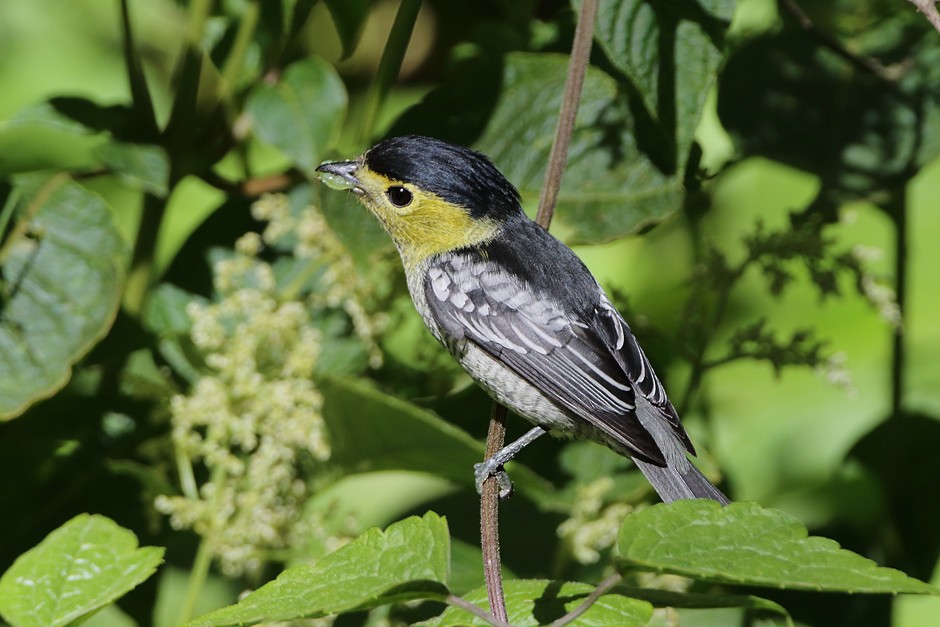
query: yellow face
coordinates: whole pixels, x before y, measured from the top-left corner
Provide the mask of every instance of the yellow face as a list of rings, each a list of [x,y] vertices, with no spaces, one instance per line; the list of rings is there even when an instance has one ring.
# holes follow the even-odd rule
[[[432,255],[488,241],[499,231],[496,222],[490,219],[473,219],[465,208],[446,201],[437,195],[423,190],[408,182],[394,180],[370,170],[363,162],[326,163],[318,168],[322,180],[333,188],[349,189],[359,196],[360,202],[374,214],[392,238],[399,250],[406,268],[411,269]]]

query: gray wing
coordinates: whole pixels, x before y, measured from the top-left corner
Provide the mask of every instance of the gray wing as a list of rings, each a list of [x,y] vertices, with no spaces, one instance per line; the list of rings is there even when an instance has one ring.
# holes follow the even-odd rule
[[[425,295],[430,315],[454,340],[471,342],[518,374],[555,403],[584,420],[641,459],[661,466],[667,462],[649,431],[636,418],[635,389],[624,364],[634,369],[644,392],[648,389],[654,397],[659,393],[668,404],[661,386],[644,359],[633,365],[629,355],[618,357],[608,344],[618,342],[618,327],[612,326],[599,334],[591,321],[574,319],[550,299],[537,297],[517,278],[490,261],[468,259],[456,253],[440,258],[428,268],[425,286]],[[635,342],[627,327],[621,346]]]

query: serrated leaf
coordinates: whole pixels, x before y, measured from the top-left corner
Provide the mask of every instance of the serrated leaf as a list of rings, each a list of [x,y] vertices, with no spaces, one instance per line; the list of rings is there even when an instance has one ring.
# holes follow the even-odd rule
[[[297,166],[310,175],[323,159],[330,142],[339,127],[347,105],[347,97],[344,85],[333,67],[322,59],[311,57],[290,65],[275,85],[262,84],[249,96],[246,109],[253,118],[257,135],[264,141],[278,148],[296,162]]]
[[[50,534],[37,546],[18,558],[0,580],[0,614],[15,627],[55,627],[68,624],[114,601],[151,576],[162,562],[164,549],[156,547],[138,547],[138,541],[135,535],[104,516],[81,514]]]
[[[546,625],[581,605],[595,587],[584,583],[541,580],[506,580],[504,586],[508,622],[516,627]],[[645,626],[652,617],[653,609],[649,603],[617,594],[602,595],[574,624],[586,627],[607,627],[613,625],[620,627]],[[489,623],[461,608],[449,607],[437,618],[421,623],[428,626],[440,627],[462,625],[489,625]],[[463,597],[468,601],[481,607],[488,608],[486,588],[479,588]]]
[[[842,548],[834,540],[808,535],[806,528],[796,519],[781,511],[765,509],[754,503],[733,503],[724,507],[708,500],[683,500],[668,504],[659,504],[629,515],[621,528],[618,541],[621,565],[626,568],[677,574],[693,578],[744,585],[791,589],[864,593],[893,593],[939,594],[940,590],[893,569],[878,566],[875,562]]]
[[[569,240],[590,243],[614,239],[636,231],[645,225],[661,220],[678,210],[683,200],[683,188],[679,177],[664,175],[638,148],[633,133],[633,123],[613,79],[596,69],[588,68],[580,106],[568,154],[568,164],[558,200],[556,219],[570,229]],[[485,132],[475,147],[489,155],[528,200],[538,199],[553,138],[567,71],[568,58],[562,55],[517,53],[507,56],[503,74],[503,90]]]
[[[324,394],[323,415],[329,430],[332,449],[331,462],[352,471],[393,470],[408,470],[430,473],[469,487],[474,484],[473,465],[483,460],[484,446],[466,433],[432,413],[355,381],[330,378],[323,382],[321,388]],[[508,466],[509,473],[520,494],[539,500],[551,494],[551,485],[524,467],[516,463]]]
[[[23,215],[13,238],[4,244],[0,290],[0,419],[18,415],[30,404],[55,392],[67,382],[71,368],[111,326],[120,299],[126,246],[119,233],[111,210],[100,197],[75,183],[61,178],[41,182],[34,176],[17,181],[30,215]]]
[[[95,152],[101,161],[124,179],[149,193],[163,198],[168,192],[170,166],[168,157],[164,149],[156,145],[128,143],[114,141],[100,145]]]
[[[672,143],[669,158],[675,167],[681,170],[686,161],[708,92],[715,81],[717,69],[723,57],[720,43],[736,3],[732,0],[676,0],[668,3],[649,0],[608,0],[599,3],[596,33],[596,39],[613,65],[627,77],[636,89],[648,114],[659,126],[665,141]],[[574,4],[580,7],[580,0],[575,0]]]
[[[430,512],[420,518],[412,517],[391,525],[384,531],[369,529],[354,541],[317,561],[315,566],[302,565],[289,568],[275,579],[244,598],[235,605],[220,609],[187,623],[187,627],[218,627],[228,625],[250,625],[263,622],[284,621],[324,616],[347,611],[366,609],[390,603],[418,599],[443,599],[448,593],[446,584],[449,568],[449,536],[446,520]]]

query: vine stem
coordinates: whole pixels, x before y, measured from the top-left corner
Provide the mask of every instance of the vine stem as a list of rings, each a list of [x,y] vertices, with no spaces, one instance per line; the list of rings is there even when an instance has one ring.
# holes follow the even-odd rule
[[[566,160],[590,55],[597,9],[597,0],[583,0],[574,37],[558,123],[542,189],[536,222],[547,230],[552,218],[565,167]],[[494,476],[484,482],[481,498],[481,542],[484,561],[484,573],[491,612],[499,620],[505,622],[507,618],[502,583],[498,528],[498,486]],[[505,440],[507,410],[495,402],[491,414],[486,446],[487,459],[502,448]]]

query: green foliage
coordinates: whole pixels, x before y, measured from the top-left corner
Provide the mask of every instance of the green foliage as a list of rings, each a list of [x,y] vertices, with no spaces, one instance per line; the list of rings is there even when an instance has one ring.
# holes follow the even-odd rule
[[[117,230],[111,210],[100,197],[60,175],[52,178],[23,175],[10,190],[7,207],[16,217],[18,227],[0,250],[3,276],[2,313],[0,320],[0,382],[0,418],[16,415],[30,404],[55,392],[68,381],[71,366],[87,352],[110,328],[120,298],[124,269],[126,246]]]
[[[306,179],[323,159],[354,157],[385,134],[426,133],[488,153],[534,208],[555,130],[580,0],[403,3],[397,13],[371,0],[6,1],[0,13],[0,222],[0,475],[5,476],[0,539],[0,613],[12,625],[106,624],[121,613],[128,623],[218,625],[333,618],[364,624],[487,624],[472,464],[480,459],[489,403],[420,325],[407,296],[395,251],[378,223],[351,198]],[[516,626],[561,622],[603,584],[599,597],[573,625],[763,624],[764,619],[813,625],[912,624],[913,606],[926,625],[940,620],[934,600],[940,537],[930,487],[940,481],[935,453],[940,411],[936,288],[940,136],[940,38],[910,6],[876,0],[778,2],[603,0],[552,231],[578,248],[640,337],[696,443],[702,469],[738,501],[725,509],[697,501],[647,507],[650,488],[625,458],[592,444],[539,441],[509,466],[517,496],[502,506],[501,534],[509,621]],[[195,618],[209,588],[229,591],[228,606]]]
[[[443,599],[446,595],[446,584],[449,568],[450,547],[446,522],[435,514],[429,513],[421,518],[413,517],[394,524],[384,531],[370,529],[349,544],[318,561],[315,566],[301,565],[285,570],[278,578],[247,596],[234,606],[218,610],[189,623],[187,627],[206,627],[256,624],[262,622],[285,621],[308,617],[317,617],[415,599]]]
[[[708,501],[695,500],[666,505],[656,505],[632,515],[620,529],[618,561],[626,568],[648,569],[713,581],[763,587],[868,593],[897,593],[940,594],[940,590],[911,578],[897,570],[879,567],[873,562],[841,548],[832,539],[807,537],[805,527],[793,518],[779,511],[763,509],[753,503],[733,503],[725,508]]]
[[[4,574],[0,582],[0,614],[15,627],[56,627],[69,624],[111,603],[150,577],[163,561],[164,549],[156,547],[138,547],[138,540],[134,534],[102,516],[79,515],[53,532],[37,546],[22,555]]]

